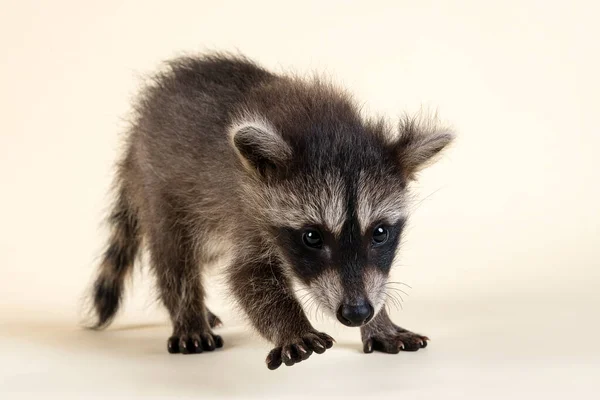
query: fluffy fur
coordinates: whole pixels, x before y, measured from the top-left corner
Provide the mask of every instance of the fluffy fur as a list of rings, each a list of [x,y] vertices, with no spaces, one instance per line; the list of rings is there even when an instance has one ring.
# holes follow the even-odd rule
[[[397,251],[406,217],[406,186],[419,170],[452,141],[452,133],[425,120],[403,119],[398,132],[391,132],[384,121],[364,120],[348,94],[320,80],[307,80],[270,73],[246,58],[219,55],[173,59],[142,92],[136,105],[136,117],[128,134],[125,154],[118,166],[116,181],[118,197],[109,220],[113,231],[92,292],[98,327],[106,326],[118,310],[125,280],[144,241],[152,269],[157,277],[160,296],[171,317],[174,332],[168,342],[169,352],[197,353],[221,347],[224,341],[211,330],[221,321],[204,304],[203,267],[226,256],[228,281],[232,295],[257,331],[276,346],[267,357],[267,366],[272,369],[304,360],[314,352],[322,353],[334,343],[331,337],[312,328],[292,287],[292,280],[299,282],[327,311],[349,325],[361,327],[365,351],[379,350],[393,352],[426,346],[426,338],[394,326],[383,309],[388,274]],[[306,242],[308,232],[317,232],[320,242],[315,245]]]

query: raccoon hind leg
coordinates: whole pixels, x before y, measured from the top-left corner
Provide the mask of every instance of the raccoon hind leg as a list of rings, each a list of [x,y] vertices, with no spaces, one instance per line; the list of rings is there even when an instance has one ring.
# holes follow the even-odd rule
[[[167,343],[168,351],[172,353],[194,354],[206,351],[211,351],[223,346],[223,339],[212,332],[212,328],[220,323],[219,319],[205,307],[205,292],[202,282],[203,276],[201,258],[198,253],[198,247],[189,226],[183,222],[190,219],[176,212],[177,208],[173,204],[162,201],[157,201],[153,210],[156,217],[150,225],[147,235],[151,266],[156,274],[160,298],[170,314],[173,327],[173,332]]]

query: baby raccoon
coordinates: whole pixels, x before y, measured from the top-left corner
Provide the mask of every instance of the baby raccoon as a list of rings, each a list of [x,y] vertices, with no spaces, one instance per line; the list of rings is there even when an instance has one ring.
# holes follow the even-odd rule
[[[257,331],[275,346],[265,359],[269,369],[276,369],[283,363],[290,366],[333,346],[334,339],[312,327],[293,288],[296,284],[310,292],[320,306],[346,326],[360,327],[364,353],[414,351],[426,346],[428,338],[401,328],[391,321],[384,307],[388,278],[407,216],[407,186],[427,163],[451,142],[453,133],[421,119],[404,118],[397,129],[392,129],[382,120],[366,120],[347,94],[318,79],[308,80],[271,73],[244,57],[215,54],[198,57],[184,57],[170,61],[165,71],[158,73],[136,102],[136,116],[127,137],[127,148],[118,166],[116,181],[117,198],[109,220],[112,232],[92,293],[98,329],[108,325],[119,308],[125,279],[130,272],[143,243],[149,253],[149,263],[157,278],[160,297],[170,314],[174,331],[168,342],[169,353],[195,354],[223,347],[223,340],[212,331],[221,321],[206,307],[202,268],[219,258],[227,261],[226,273],[231,294]]]

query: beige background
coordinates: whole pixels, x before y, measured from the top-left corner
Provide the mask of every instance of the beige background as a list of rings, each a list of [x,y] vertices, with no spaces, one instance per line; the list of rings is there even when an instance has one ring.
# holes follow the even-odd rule
[[[599,297],[600,271],[600,177],[598,117],[600,85],[599,6],[594,1],[453,1],[301,1],[78,2],[66,1],[2,1],[0,11],[0,185],[0,398],[131,398],[138,396],[193,398],[219,397],[274,398],[341,397],[424,398],[595,398],[600,390]],[[110,329],[98,334],[77,328],[77,302],[94,269],[106,233],[100,225],[108,198],[106,194],[130,102],[143,75],[174,54],[210,49],[239,50],[274,70],[326,71],[364,100],[369,110],[394,117],[423,107],[436,110],[460,132],[457,143],[441,162],[425,172],[415,190],[422,201],[415,204],[409,233],[395,277],[413,286],[402,310],[393,311],[399,324],[431,336],[431,346],[416,353],[362,355],[357,331],[320,319],[315,323],[339,340],[333,349],[298,366],[271,372],[262,364],[270,346],[249,332],[215,290],[209,304],[225,319],[225,350],[197,356],[168,356],[164,345],[170,330],[164,313],[153,300],[147,275],[137,274],[122,314]]]

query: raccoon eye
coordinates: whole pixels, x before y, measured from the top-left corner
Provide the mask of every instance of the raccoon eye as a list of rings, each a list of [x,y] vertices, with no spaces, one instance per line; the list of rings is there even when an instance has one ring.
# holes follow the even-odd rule
[[[377,246],[381,245],[387,241],[389,235],[388,230],[384,227],[380,226],[376,228],[375,227],[372,238],[373,244]]]
[[[303,237],[303,241],[306,246],[313,248],[321,248],[323,244],[322,236],[321,235],[317,230],[312,229],[304,232]]]

